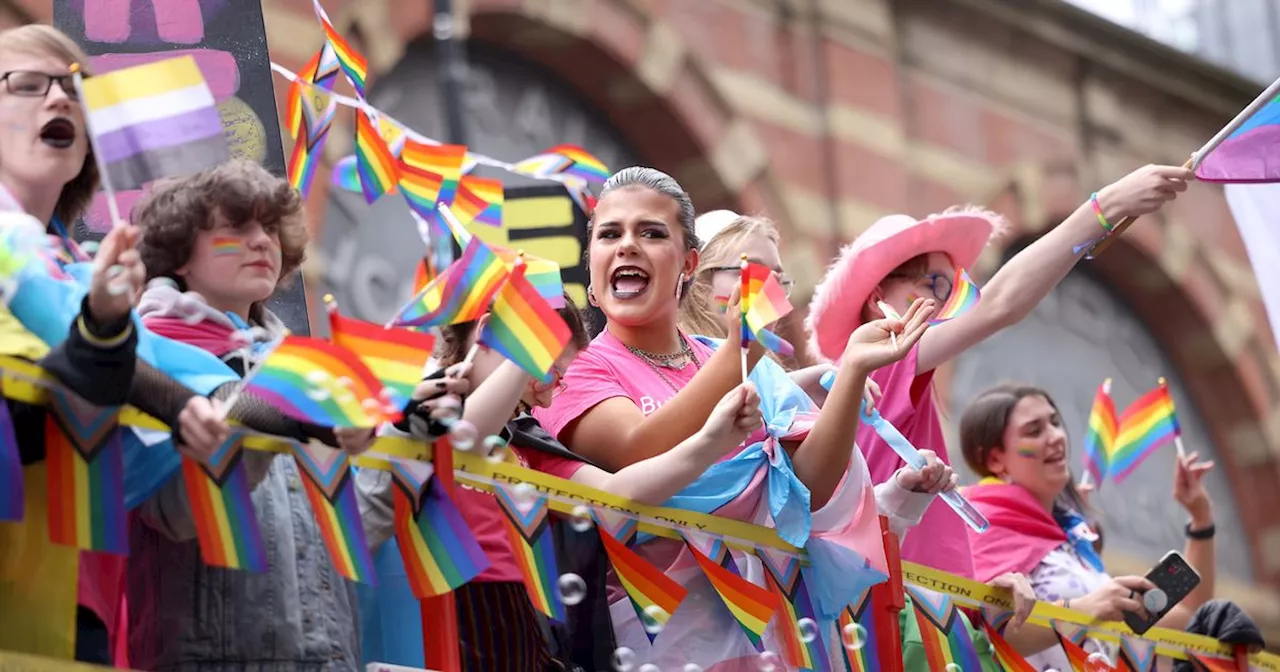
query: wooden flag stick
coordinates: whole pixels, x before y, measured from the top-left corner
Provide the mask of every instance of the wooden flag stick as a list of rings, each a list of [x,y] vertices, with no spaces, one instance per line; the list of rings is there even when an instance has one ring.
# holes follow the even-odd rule
[[[1096,258],[1109,247],[1113,240],[1117,238],[1121,235],[1136,221],[1137,217],[1130,216],[1123,219],[1116,225],[1110,235],[1109,235],[1096,245],[1090,253],[1094,259]],[[1196,160],[1194,155],[1183,164],[1183,168],[1191,168]]]

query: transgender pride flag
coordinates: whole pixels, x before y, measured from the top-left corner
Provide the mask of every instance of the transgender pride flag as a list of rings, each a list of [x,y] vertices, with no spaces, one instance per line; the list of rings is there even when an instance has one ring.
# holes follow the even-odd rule
[[[1277,80],[1225,127],[1196,154],[1192,166],[1198,179],[1211,182],[1236,183],[1280,182],[1280,80]]]

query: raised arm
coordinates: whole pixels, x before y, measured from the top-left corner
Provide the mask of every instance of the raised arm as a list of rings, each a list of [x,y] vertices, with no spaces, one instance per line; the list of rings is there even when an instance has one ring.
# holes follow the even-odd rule
[[[1074,250],[1104,233],[1091,202],[1086,201],[1064,221],[1032,243],[1003,265],[982,289],[981,301],[969,313],[931,329],[921,340],[917,372],[922,373],[933,370],[999,331],[1023,320],[1063,279],[1085,254]],[[1187,181],[1194,178],[1192,171],[1179,167],[1148,165],[1133,172],[1098,192],[1098,203],[1107,222],[1114,226],[1124,217],[1145,215],[1157,210],[1187,188]]]

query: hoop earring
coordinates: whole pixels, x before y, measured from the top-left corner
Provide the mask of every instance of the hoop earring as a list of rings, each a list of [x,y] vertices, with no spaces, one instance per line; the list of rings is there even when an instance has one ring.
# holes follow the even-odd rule
[[[588,297],[588,301],[591,306],[598,307],[598,304],[593,291],[593,286],[588,285],[587,291]]]
[[[680,273],[678,280],[675,296],[678,301],[682,298],[683,292],[683,288],[685,283],[686,277],[684,273]]]

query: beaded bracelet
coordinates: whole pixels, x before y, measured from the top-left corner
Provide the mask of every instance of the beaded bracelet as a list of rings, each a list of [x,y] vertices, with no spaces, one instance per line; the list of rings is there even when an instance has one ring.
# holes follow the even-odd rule
[[[1091,202],[1093,210],[1101,227],[1109,234],[1113,231],[1113,227],[1105,217],[1100,205],[1097,192],[1093,192],[1091,195]]]

